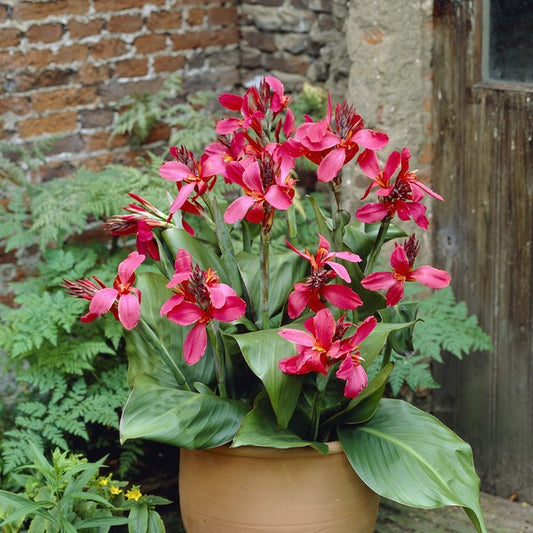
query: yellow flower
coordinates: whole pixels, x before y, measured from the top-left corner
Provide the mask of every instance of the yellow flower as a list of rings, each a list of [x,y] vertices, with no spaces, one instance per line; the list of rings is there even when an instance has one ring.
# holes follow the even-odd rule
[[[137,502],[142,495],[142,494],[138,487],[134,486],[133,488],[127,491],[125,495],[127,499],[133,499]]]
[[[103,486],[107,486],[110,482],[111,480],[112,474],[107,475],[109,476],[104,477],[100,477],[98,480],[99,485],[103,487]]]
[[[111,488],[109,489],[111,494],[116,495],[120,494],[122,491],[122,489],[120,487],[113,485],[109,487]]]

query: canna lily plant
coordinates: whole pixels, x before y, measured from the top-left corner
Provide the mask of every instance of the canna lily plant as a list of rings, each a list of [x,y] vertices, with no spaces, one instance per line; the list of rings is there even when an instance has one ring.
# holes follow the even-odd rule
[[[286,448],[311,446],[327,454],[327,441],[339,440],[355,472],[378,494],[406,505],[429,508],[451,505],[462,506],[478,531],[486,531],[479,503],[479,486],[469,445],[429,414],[401,400],[384,397],[388,378],[393,369],[391,353],[409,353],[413,328],[425,326],[416,319],[417,302],[403,302],[405,283],[416,282],[435,290],[448,286],[451,277],[443,270],[415,264],[420,245],[415,235],[405,234],[395,221],[412,221],[424,231],[428,226],[424,198],[443,199],[418,179],[410,167],[410,150],[392,151],[382,167],[377,154],[387,146],[388,135],[365,128],[361,116],[345,102],[333,108],[330,98],[325,118],[317,122],[308,117],[297,127],[281,81],[269,76],[243,94],[222,94],[218,101],[233,115],[216,123],[217,141],[207,146],[199,159],[184,146],[170,148],[170,159],[160,166],[160,176],[177,187],[166,208],[160,209],[133,193],[125,214],[113,216],[105,225],[113,235],[136,237],[136,247],[122,263],[111,288],[98,278],[64,282],[67,292],[90,301],[88,313],[80,319],[89,322],[109,311],[124,326],[129,365],[128,376],[131,392],[120,421],[121,439],[146,438],[193,450],[229,444]],[[304,158],[316,164],[316,177],[329,192],[328,206],[321,206],[315,196],[308,198],[313,219],[304,221],[308,231],[296,228],[296,214],[302,203],[298,194],[297,164]],[[369,185],[353,217],[341,208],[342,169],[352,160],[369,179]]]

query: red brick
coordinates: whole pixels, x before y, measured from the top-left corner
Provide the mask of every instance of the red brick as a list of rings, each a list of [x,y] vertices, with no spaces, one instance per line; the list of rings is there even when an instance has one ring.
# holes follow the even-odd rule
[[[63,132],[76,130],[77,124],[77,112],[64,112],[62,113],[55,113],[45,117],[29,118],[18,123],[19,133],[21,137],[25,138],[37,136],[47,133],[53,134]]]
[[[15,28],[0,28],[0,48],[11,47],[16,46],[20,43],[21,35],[21,31]]]
[[[103,26],[103,21],[98,19],[94,19],[86,22],[79,22],[73,20],[69,22],[67,27],[70,33],[71,38],[75,39],[79,39],[88,36],[92,35],[99,34]]]
[[[106,80],[111,77],[111,67],[107,65],[94,66],[93,64],[83,64],[79,69],[78,74],[80,83],[88,85],[98,83]]]
[[[169,12],[165,11],[159,12],[153,12],[149,17],[146,22],[146,26],[149,30],[154,31],[160,30],[179,29],[182,24],[182,12],[176,9]]]
[[[99,94],[101,97],[103,103],[115,102],[124,97],[130,94],[148,92],[152,94],[160,90],[164,80],[160,77],[155,79],[122,82],[112,78],[108,83],[99,84]]]
[[[132,15],[126,14],[124,15],[116,16],[110,19],[106,25],[106,29],[111,33],[130,33],[138,31],[142,27],[143,21],[142,16],[138,15]]]
[[[89,49],[87,45],[79,44],[73,44],[75,45],[65,46],[59,49],[54,55],[53,59],[55,63],[62,64],[70,64],[77,61],[83,61],[88,58],[89,53]]]
[[[191,26],[195,26],[202,25],[203,23],[205,11],[202,9],[190,9],[188,12],[187,19],[187,23]]]
[[[146,0],[115,0],[111,1],[107,0],[94,0],[93,4],[96,10],[101,12],[118,11],[127,9],[138,8],[142,8],[146,4]],[[150,0],[150,4],[155,5],[164,5],[165,0]]]
[[[186,63],[186,57],[179,55],[167,55],[163,56],[158,56],[154,58],[154,62],[153,64],[155,72],[171,72],[180,70],[184,68]]]
[[[75,88],[59,89],[51,91],[36,93],[32,97],[33,109],[38,112],[53,110],[59,110],[71,107],[85,106],[89,104],[96,103],[97,98],[95,87],[84,87],[80,88]]]
[[[136,58],[118,62],[116,62],[114,70],[114,74],[119,77],[130,77],[143,76],[147,74],[148,70],[148,66],[147,59],[143,58]]]
[[[161,141],[168,141],[170,136],[171,131],[169,126],[164,123],[157,123],[152,129],[149,135],[143,144],[150,144]]]
[[[91,46],[91,56],[96,59],[104,59],[114,57],[118,57],[125,54],[127,50],[126,45],[122,40],[114,38],[110,38],[108,39],[104,39],[97,43]]]
[[[216,32],[197,32],[171,36],[173,43],[174,50],[178,50],[191,49],[200,47],[225,45],[238,43],[239,35],[236,27],[230,29],[223,30]]]
[[[5,97],[0,99],[0,116],[7,112],[12,112],[20,116],[25,115],[29,113],[31,109],[30,104],[28,99],[23,97]]]
[[[65,15],[84,14],[90,9],[89,0],[55,0],[46,2],[24,1],[14,2],[12,16],[14,20],[37,20],[46,18],[55,15]]]
[[[40,71],[37,73],[23,73],[16,77],[15,80],[17,91],[21,92],[35,89],[67,85],[73,82],[76,78],[76,72],[72,69],[46,69]]]
[[[0,5],[0,21],[5,21],[7,18],[7,12],[8,14],[7,6],[5,5]]]
[[[108,132],[97,132],[92,134],[83,136],[84,143],[87,151],[95,151],[108,150],[112,148],[120,147],[128,145],[128,137],[125,135],[116,135],[111,140],[111,134]]]
[[[166,48],[166,36],[159,34],[142,35],[134,40],[134,45],[138,53],[150,53],[167,49]]]
[[[63,26],[58,23],[52,23],[48,24],[32,25],[26,32],[26,36],[30,42],[44,42],[48,43],[55,42],[61,39],[63,31]]]
[[[238,16],[236,8],[213,8],[208,11],[208,26],[227,26],[232,25],[236,26],[238,22]]]

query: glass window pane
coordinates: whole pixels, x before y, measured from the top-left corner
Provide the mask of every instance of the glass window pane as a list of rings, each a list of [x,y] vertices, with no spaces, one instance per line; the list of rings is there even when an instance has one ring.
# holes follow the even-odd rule
[[[486,0],[484,4],[485,12],[485,23],[484,56],[484,77],[492,79],[510,81],[529,82],[533,81],[533,0]]]

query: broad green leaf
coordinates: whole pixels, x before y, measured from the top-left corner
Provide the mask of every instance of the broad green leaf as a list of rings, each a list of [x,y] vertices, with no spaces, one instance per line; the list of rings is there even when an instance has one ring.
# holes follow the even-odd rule
[[[395,239],[410,236],[401,228],[391,223],[387,229],[385,237],[385,242]],[[376,223],[374,224],[365,224],[365,233],[373,240],[375,240],[379,231],[381,223]]]
[[[230,279],[219,256],[213,250],[209,243],[189,234],[187,231],[179,228],[171,228],[162,231],[162,239],[175,258],[178,249],[186,249],[191,255],[194,263],[199,264],[201,268],[205,270],[209,267],[217,273],[223,283],[230,283]]]
[[[245,446],[259,446],[277,448],[282,449],[311,446],[315,448],[323,453],[327,453],[328,449],[327,444],[304,440],[288,429],[280,429],[278,425],[270,403],[263,393],[256,400],[254,407],[245,417],[233,441],[232,447]]]
[[[148,522],[149,512],[148,508],[145,504],[135,503],[131,509],[129,515],[128,533],[146,533],[148,526]]]
[[[376,376],[362,392],[360,395],[352,399],[339,418],[340,423],[353,424],[359,424],[367,421],[374,415],[378,407],[384,392],[388,377],[393,369],[393,363],[389,362]]]
[[[411,322],[413,325],[401,330],[390,333],[388,339],[393,350],[400,355],[411,356],[416,352],[413,343],[413,332],[419,306],[418,302],[410,302],[408,303],[401,303],[392,307],[387,307],[378,311],[383,322],[390,323],[402,323]]]
[[[485,532],[486,528],[479,502],[479,481],[474,468],[471,447],[433,416],[401,400],[383,398],[374,416],[365,424],[354,426],[343,425],[338,428],[339,439],[353,468],[365,483],[381,496],[405,505],[422,508],[434,508],[452,505],[463,506],[479,533]]]
[[[130,331],[125,331],[126,347],[129,362],[128,373],[128,383],[133,383],[137,375],[147,375],[152,377],[162,385],[187,390],[192,390],[194,381],[209,384],[214,380],[215,372],[213,353],[209,344],[204,357],[196,364],[192,366],[186,364],[182,355],[182,349],[185,337],[190,328],[180,326],[160,315],[160,309],[164,302],[172,296],[172,292],[166,288],[167,279],[163,276],[153,273],[140,273],[136,281],[136,285],[142,293],[141,306],[141,320],[136,328]]]
[[[120,422],[121,442],[135,438],[144,438],[180,447],[195,449],[209,448],[227,443],[232,439],[240,424],[246,411],[245,404],[233,400],[162,386],[149,377],[140,375],[136,378],[133,390],[124,408]]]
[[[146,533],[165,533],[165,528],[164,523],[161,517],[158,512],[154,510],[150,510],[148,518],[148,527]]]
[[[364,366],[367,370],[376,358],[377,358],[384,346],[390,333],[396,331],[412,326],[415,322],[407,322],[402,324],[386,323],[378,323],[374,329],[361,344],[360,351],[364,361]]]
[[[371,250],[375,240],[369,236],[362,230],[352,225],[350,225],[345,227],[344,236],[344,242],[353,252],[358,254],[363,260],[367,257]]]
[[[269,330],[263,330],[231,336],[236,340],[249,368],[263,383],[270,399],[278,423],[281,429],[286,429],[295,409],[303,382],[300,377],[286,374],[279,369],[278,364],[281,359],[296,355],[294,344],[282,338],[279,334],[279,328]]]

